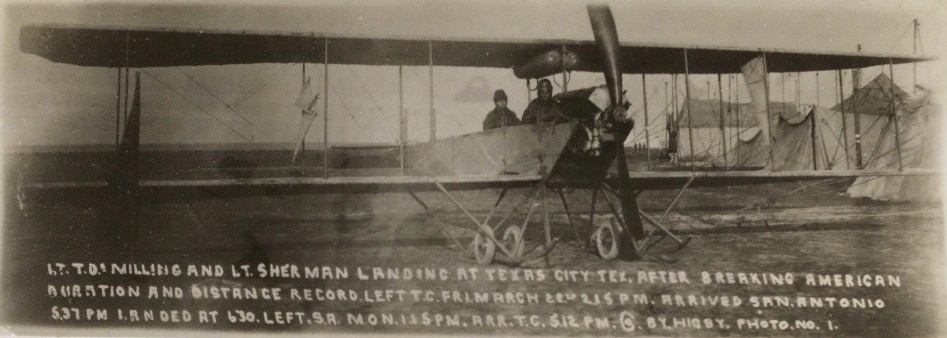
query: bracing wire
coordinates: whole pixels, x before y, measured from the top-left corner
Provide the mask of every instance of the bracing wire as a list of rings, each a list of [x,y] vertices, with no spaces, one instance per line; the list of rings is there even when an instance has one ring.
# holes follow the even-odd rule
[[[186,73],[179,68],[175,68],[176,70],[197,85],[209,95],[222,104],[230,111],[238,116],[252,127],[257,130],[272,142],[279,144],[281,148],[287,149],[281,144],[267,133],[248,119],[243,115],[237,111],[230,105],[221,99],[208,88]]]
[[[247,99],[267,86],[277,76],[296,64],[288,64],[273,72],[257,86],[249,91],[245,94],[234,101],[234,102],[229,105],[235,107],[243,103]],[[197,134],[206,128],[213,121],[206,121],[192,132],[178,140],[177,143],[181,143]]]
[[[190,104],[205,114],[209,116],[215,120],[235,134],[239,136],[245,140],[252,143],[252,140],[225,123],[217,117],[207,111],[185,96],[163,81],[162,81],[154,75],[143,68],[141,71],[174,93],[181,97]]]
[[[361,132],[363,136],[369,136],[368,134],[362,126],[354,116],[354,115],[343,98],[331,87],[329,87],[329,91],[333,94],[332,96],[337,98],[337,99],[342,105],[346,112],[349,116],[351,120],[355,123],[357,127]],[[314,67],[321,77],[324,76],[321,69]]]

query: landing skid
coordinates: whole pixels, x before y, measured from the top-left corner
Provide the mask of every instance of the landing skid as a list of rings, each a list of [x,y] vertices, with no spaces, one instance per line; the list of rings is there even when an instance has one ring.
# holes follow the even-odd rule
[[[690,242],[691,238],[686,236],[682,238],[669,229],[661,223],[664,219],[676,205],[682,195],[694,180],[693,177],[688,180],[665,210],[660,218],[656,220],[650,215],[641,210],[637,210],[644,223],[648,224],[652,227],[642,239],[635,239],[626,231],[627,239],[631,241],[637,258],[645,260],[653,259],[659,261],[677,261],[669,259],[666,255],[676,252],[682,249]],[[621,227],[625,227],[625,224],[621,217],[621,212],[614,205],[608,197],[610,193],[614,199],[619,199],[618,193],[604,182],[600,188],[615,218]],[[676,244],[672,249],[660,251],[651,249],[656,245],[667,238],[671,238]]]
[[[589,221],[595,229],[586,241],[582,239],[564,194],[562,190],[548,186],[546,182],[537,182],[495,225],[490,222],[497,215],[509,189],[504,188],[486,216],[481,220],[469,212],[458,199],[439,182],[434,183],[438,190],[459,209],[476,225],[476,234],[467,246],[448,231],[448,224],[442,221],[415,192],[408,192],[425,210],[444,235],[460,250],[469,252],[481,266],[496,263],[516,267],[542,258],[549,267],[549,254],[559,242],[559,238],[552,238],[546,194],[550,189],[558,194],[576,241],[585,250],[591,249],[606,261],[622,257],[648,261],[673,262],[677,260],[666,256],[684,248],[690,241],[689,237],[679,237],[661,223],[694,179],[690,179],[681,189],[661,217],[657,220],[639,209],[639,215],[651,228],[643,238],[635,240],[627,229],[620,212],[611,198],[619,199],[615,191],[605,183],[590,188],[592,195]],[[525,237],[537,206],[542,209],[543,237],[530,247]],[[609,219],[594,225],[595,205],[599,192],[611,211]],[[525,218],[521,225],[507,223],[524,205],[528,205]],[[653,249],[655,245],[670,237],[677,245],[670,250],[660,251]]]
[[[559,238],[552,238],[547,205],[545,194],[548,189],[542,181],[529,188],[529,193],[519,200],[510,211],[506,213],[502,219],[491,226],[489,221],[498,213],[501,203],[509,190],[504,188],[488,214],[483,220],[479,220],[473,215],[439,182],[434,182],[437,189],[472,221],[476,226],[477,232],[469,244],[465,246],[447,230],[446,225],[415,192],[408,192],[425,210],[432,218],[443,233],[461,249],[470,252],[479,264],[487,265],[495,262],[511,266],[520,266],[526,263],[542,259],[549,265],[548,255],[559,242]],[[525,236],[529,228],[530,222],[537,205],[537,199],[542,209],[544,234],[541,244],[529,246]],[[516,212],[526,204],[529,205],[526,218],[521,225],[512,225],[504,226]],[[500,229],[504,229],[501,237],[497,237]]]

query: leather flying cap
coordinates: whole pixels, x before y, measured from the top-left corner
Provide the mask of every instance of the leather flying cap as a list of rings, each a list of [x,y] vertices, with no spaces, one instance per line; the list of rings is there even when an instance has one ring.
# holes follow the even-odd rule
[[[494,102],[499,101],[504,101],[508,100],[508,98],[504,90],[500,89],[495,91],[493,99]]]

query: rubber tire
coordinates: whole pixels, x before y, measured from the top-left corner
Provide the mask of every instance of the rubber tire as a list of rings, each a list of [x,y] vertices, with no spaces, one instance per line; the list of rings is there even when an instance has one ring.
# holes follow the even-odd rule
[[[484,237],[484,233],[478,232],[474,239],[473,249],[475,258],[479,265],[488,265],[492,263],[494,259],[496,247],[494,242]],[[489,234],[492,238],[492,229]]]
[[[621,240],[619,231],[613,221],[605,222],[596,232],[596,235],[593,235],[598,253],[603,260],[608,261],[616,259],[619,255],[620,251]],[[609,246],[606,242],[610,240],[611,242]]]
[[[502,241],[510,253],[512,253],[517,258],[520,254],[521,250],[517,250],[516,244],[520,242],[522,237],[522,231],[517,225],[512,225],[506,229],[503,236]]]

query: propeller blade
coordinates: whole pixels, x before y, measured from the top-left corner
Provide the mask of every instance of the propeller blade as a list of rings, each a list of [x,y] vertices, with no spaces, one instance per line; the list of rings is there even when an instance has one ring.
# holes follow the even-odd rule
[[[622,85],[621,70],[619,66],[619,45],[616,28],[610,8],[606,5],[588,5],[588,10],[594,36],[599,49],[602,54],[605,78],[611,99],[611,103],[613,107],[621,104],[622,92]]]
[[[622,216],[630,235],[637,240],[643,239],[645,235],[642,221],[638,212],[639,209],[630,176],[623,144],[623,141],[630,132],[630,128],[621,128],[625,129],[623,135],[616,135],[621,137],[616,139],[616,149],[617,153],[616,157],[618,176],[618,187],[622,208]]]
[[[641,240],[645,236],[642,222],[638,212],[638,207],[631,180],[624,148],[624,141],[630,133],[633,122],[625,120],[621,72],[619,61],[620,49],[614,18],[608,5],[590,5],[587,7],[593,32],[602,57],[606,84],[609,90],[612,112],[616,121],[615,136],[616,157],[619,182],[618,189],[622,207],[622,217],[629,233],[633,238]]]

